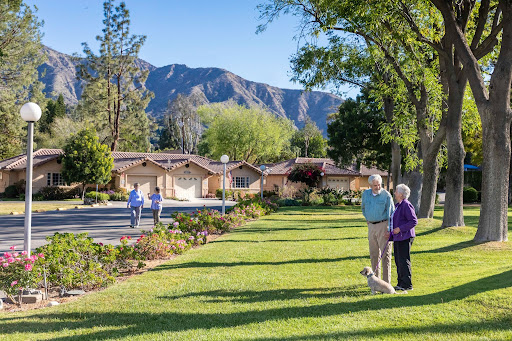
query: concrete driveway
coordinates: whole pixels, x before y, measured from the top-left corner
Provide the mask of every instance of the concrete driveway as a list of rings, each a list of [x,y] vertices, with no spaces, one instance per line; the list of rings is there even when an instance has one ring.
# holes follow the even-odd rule
[[[142,230],[149,230],[153,225],[152,211],[147,204],[142,211],[141,223],[139,229],[130,228],[130,213],[125,202],[113,202],[112,206],[89,207],[81,209],[72,209],[64,211],[50,211],[32,214],[32,250],[46,243],[45,238],[52,235],[56,232],[63,233],[69,232],[76,233],[88,232],[90,236],[97,242],[113,244],[119,244],[120,236],[129,235],[133,237],[140,236]],[[24,215],[16,216],[0,216],[0,252],[9,251],[9,247],[16,244],[18,252],[23,249],[24,235]],[[176,211],[189,213],[197,209],[201,209],[205,206],[214,209],[221,210],[222,201],[215,199],[198,199],[193,201],[178,202],[171,200],[165,200],[161,217],[164,224],[172,222],[171,214]],[[236,202],[226,201],[226,207],[232,207]]]

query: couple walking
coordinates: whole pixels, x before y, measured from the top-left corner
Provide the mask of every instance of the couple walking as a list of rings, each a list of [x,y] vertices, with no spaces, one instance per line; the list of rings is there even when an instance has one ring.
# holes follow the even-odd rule
[[[391,194],[382,188],[382,179],[380,175],[376,174],[369,177],[370,189],[363,192],[362,201],[362,211],[368,226],[368,235],[371,263],[376,276],[391,284],[391,248],[390,244],[393,240],[393,249],[397,271],[398,282],[394,290],[412,290],[410,251],[415,235],[414,227],[418,224],[413,205],[407,200],[410,194],[410,188],[404,184],[397,185],[394,196],[397,203],[393,205]],[[382,265],[380,268],[378,262],[382,254]]]
[[[139,188],[139,183],[134,183],[134,189],[130,193],[127,204],[127,208],[129,208],[131,212],[131,222],[130,227],[132,228],[139,227],[141,213],[144,203],[144,193]],[[160,188],[155,186],[155,192],[151,196],[148,192],[148,198],[152,201],[151,208],[153,213],[154,225],[156,225],[160,220],[160,216],[162,209],[163,196],[160,193]]]

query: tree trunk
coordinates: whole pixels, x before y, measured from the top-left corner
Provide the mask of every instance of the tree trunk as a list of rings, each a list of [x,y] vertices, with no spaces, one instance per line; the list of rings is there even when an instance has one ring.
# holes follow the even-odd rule
[[[402,179],[403,182],[410,188],[411,192],[410,196],[408,200],[414,207],[417,214],[421,203],[421,198],[423,178],[423,174],[418,170],[413,171],[405,173]]]
[[[508,205],[511,205],[512,201],[512,171],[511,173],[510,169],[512,169],[512,157],[511,157],[509,171],[509,180],[508,201]]]
[[[418,218],[432,218],[434,211],[438,176],[439,174],[439,167],[437,159],[439,148],[433,148],[428,154],[423,156],[423,181],[422,185],[421,194],[420,206],[418,212]]]
[[[392,155],[392,162],[391,169],[393,185],[393,190],[396,190],[396,186],[402,182],[401,169],[401,151],[400,147],[397,142],[393,142],[391,143]]]
[[[490,115],[483,115],[482,125],[483,135],[483,155],[482,202],[478,229],[474,239],[476,242],[494,241],[508,241],[508,220],[507,216],[508,208],[508,191],[509,169],[511,153],[510,138],[510,117],[502,112],[498,101],[493,101],[493,105],[490,109]]]
[[[464,166],[464,161],[465,153],[462,138],[462,108],[466,81],[464,78],[463,83],[455,84],[450,87],[448,101],[449,104],[447,116],[446,137],[448,153],[448,166],[446,176],[446,190],[443,221],[442,227],[457,226],[464,226],[463,205]]]
[[[393,191],[395,190],[397,185],[401,183],[401,151],[400,146],[397,142],[393,141],[391,143],[391,152],[392,156],[391,165],[391,170],[393,185]],[[383,107],[385,114],[387,123],[392,123],[394,114],[394,101],[393,97],[385,96],[383,103]],[[385,73],[384,78],[387,83],[389,82],[389,77]],[[390,188],[389,183],[388,185],[388,191]],[[388,179],[389,182],[389,176]]]

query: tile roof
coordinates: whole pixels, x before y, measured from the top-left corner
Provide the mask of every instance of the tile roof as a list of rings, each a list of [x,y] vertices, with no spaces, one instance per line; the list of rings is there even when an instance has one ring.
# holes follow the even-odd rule
[[[33,152],[33,167],[35,167],[58,158],[63,153],[61,149],[40,149]],[[1,161],[0,162],[0,169],[15,170],[22,170],[26,168],[26,163],[27,159],[26,154],[23,154]]]
[[[219,161],[215,161],[202,156],[185,154],[157,153],[123,152],[113,152],[114,162],[114,166],[113,171],[120,172],[145,162],[149,162],[166,170],[172,170],[180,167],[188,163],[194,164],[205,169],[211,174],[222,174],[223,170],[223,164]],[[337,167],[332,159],[324,158],[308,158],[301,157],[271,164],[265,164],[266,167],[271,169],[270,175],[287,175],[294,164],[301,164],[309,162],[315,164],[324,169],[325,175],[367,176],[374,174],[378,174],[382,176],[387,176],[388,172],[373,168],[367,168],[361,164],[359,172],[355,165],[348,169]],[[64,153],[61,149],[39,149],[34,152],[34,167],[38,166],[55,159]],[[0,161],[0,169],[13,170],[22,170],[26,168],[26,155],[22,154],[11,158]],[[226,169],[228,171],[244,165],[250,168],[256,172],[261,173],[259,165],[253,165],[244,161],[228,161]]]
[[[382,176],[388,176],[388,172],[386,171],[381,170],[375,167],[371,168],[367,168],[366,166],[362,165],[360,165],[359,170],[362,176],[369,176],[374,174],[378,174]],[[357,167],[358,166],[354,165],[350,168],[353,170],[357,171]]]
[[[270,175],[287,175],[295,164],[311,163],[323,168],[326,175],[334,175],[357,176],[361,176],[361,173],[356,170],[352,169],[341,168],[337,167],[332,159],[324,158],[309,158],[299,157],[299,158],[287,160],[282,162],[271,164],[266,164],[266,167],[271,169]]]

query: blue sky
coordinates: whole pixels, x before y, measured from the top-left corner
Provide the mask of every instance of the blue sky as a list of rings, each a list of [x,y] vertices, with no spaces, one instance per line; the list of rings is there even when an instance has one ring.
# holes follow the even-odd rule
[[[125,0],[131,19],[131,34],[147,34],[147,40],[140,53],[139,57],[158,67],[176,63],[185,64],[190,67],[218,67],[226,69],[246,79],[284,88],[301,89],[300,85],[291,83],[289,58],[297,51],[297,41],[293,39],[298,29],[298,20],[291,16],[285,16],[270,25],[266,31],[257,35],[255,31],[259,23],[257,7],[259,0],[196,0],[192,1],[180,0]],[[97,46],[95,36],[101,34],[103,14],[103,0],[25,0],[28,5],[37,5],[38,10],[37,16],[45,22],[42,30],[44,34],[43,43],[56,50],[67,54],[82,53],[81,42],[86,42],[93,48]],[[356,94],[356,90],[348,94]]]

